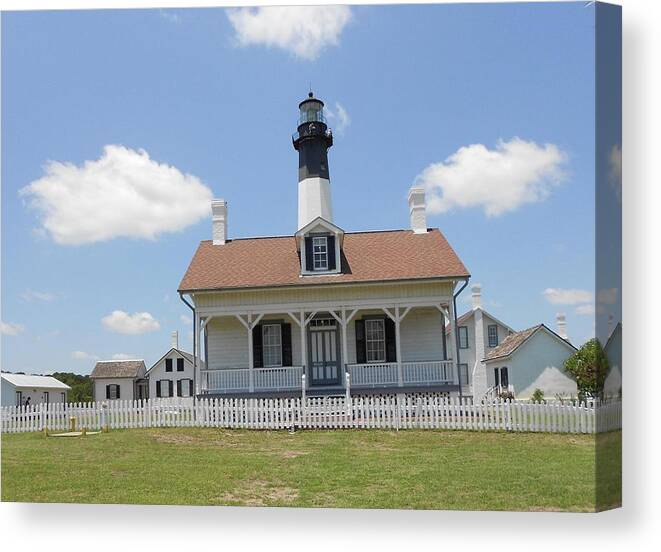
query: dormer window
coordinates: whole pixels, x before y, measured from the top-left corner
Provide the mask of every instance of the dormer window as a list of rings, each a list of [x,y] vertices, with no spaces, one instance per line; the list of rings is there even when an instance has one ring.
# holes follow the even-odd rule
[[[312,238],[313,250],[313,268],[315,271],[322,270],[328,270],[329,265],[328,260],[328,240],[326,236],[317,236]]]
[[[297,246],[301,262],[301,276],[308,276],[336,274],[341,273],[342,259],[342,245],[345,232],[340,228],[320,217],[318,217],[296,233]]]

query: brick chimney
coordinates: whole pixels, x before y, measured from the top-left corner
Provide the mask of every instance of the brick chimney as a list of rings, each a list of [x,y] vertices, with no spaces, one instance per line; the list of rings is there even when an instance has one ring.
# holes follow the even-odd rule
[[[179,349],[178,348],[178,331],[172,331],[171,334],[171,348]]]
[[[556,320],[557,332],[559,336],[566,340],[568,339],[567,331],[566,316],[564,313],[556,313]]]
[[[227,240],[227,202],[223,199],[212,200],[212,229],[213,245],[224,245]]]
[[[427,233],[426,210],[425,189],[421,187],[412,187],[409,192],[408,198],[408,202],[410,213],[410,218],[411,230],[417,234]]]
[[[481,307],[481,292],[482,288],[481,284],[477,283],[471,287],[472,295],[471,294],[472,299],[472,307],[474,310]]]

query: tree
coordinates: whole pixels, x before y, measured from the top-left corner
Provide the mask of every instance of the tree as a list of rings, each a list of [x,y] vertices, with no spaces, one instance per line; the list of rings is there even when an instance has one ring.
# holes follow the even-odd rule
[[[68,394],[68,402],[88,402],[92,400],[92,381],[90,377],[86,375],[85,376],[72,373],[54,373],[52,376],[70,386],[71,390]]]
[[[578,388],[579,400],[583,400],[587,397],[596,398],[602,398],[605,380],[609,369],[609,365],[607,357],[598,339],[594,338],[587,342],[564,362],[564,368],[573,378],[576,382]]]

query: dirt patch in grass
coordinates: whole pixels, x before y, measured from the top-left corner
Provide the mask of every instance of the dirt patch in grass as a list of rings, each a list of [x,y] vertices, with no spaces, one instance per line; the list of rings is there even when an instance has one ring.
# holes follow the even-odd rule
[[[254,481],[246,482],[234,491],[220,494],[215,500],[216,504],[227,505],[261,506],[280,505],[291,505],[299,496],[299,492],[296,488],[280,485],[271,485],[268,481],[256,480]]]

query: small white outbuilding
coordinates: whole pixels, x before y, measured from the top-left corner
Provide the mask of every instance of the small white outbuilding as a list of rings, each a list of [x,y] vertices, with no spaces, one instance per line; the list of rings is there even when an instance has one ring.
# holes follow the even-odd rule
[[[31,375],[8,373],[1,373],[1,402],[2,406],[6,406],[33,405],[43,403],[67,403],[68,393],[71,389],[68,385],[51,376]]]
[[[490,389],[512,391],[517,399],[529,399],[536,389],[540,389],[549,399],[557,395],[569,397],[577,395],[577,384],[564,370],[564,361],[577,350],[569,341],[542,324],[531,328],[509,335],[499,346],[491,350],[484,360],[486,367],[488,385]]]

